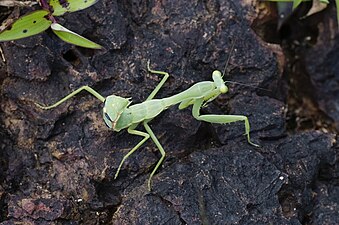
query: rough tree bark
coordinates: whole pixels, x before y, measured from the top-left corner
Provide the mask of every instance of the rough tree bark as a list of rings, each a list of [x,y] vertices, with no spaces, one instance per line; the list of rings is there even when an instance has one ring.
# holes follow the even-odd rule
[[[260,12],[255,1],[210,0],[204,1],[194,0],[190,1],[172,0],[136,1],[101,0],[93,6],[83,11],[65,15],[61,22],[70,29],[104,46],[103,50],[97,51],[80,48],[62,42],[49,31],[30,38],[1,44],[6,61],[0,71],[1,84],[0,177],[0,224],[23,222],[35,224],[284,224],[303,224],[310,214],[314,221],[319,221],[322,206],[326,209],[326,203],[317,201],[316,194],[326,198],[332,190],[338,190],[322,178],[335,168],[335,134],[310,131],[291,134],[286,131],[286,89],[281,86],[281,50],[279,46],[266,43],[258,37],[251,27]],[[159,152],[150,140],[125,162],[117,180],[112,179],[121,159],[140,139],[125,132],[115,133],[108,130],[102,120],[102,104],[85,92],[51,111],[44,111],[37,108],[33,102],[48,104],[52,103],[79,87],[89,85],[105,96],[113,94],[132,98],[134,103],[143,101],[161,79],[146,72],[146,61],[151,60],[152,68],[169,72],[171,76],[157,97],[166,97],[184,90],[196,82],[210,80],[212,71],[216,69],[223,70],[227,59],[231,55],[225,79],[269,89],[265,90],[238,85],[229,85],[230,91],[208,105],[202,113],[247,115],[250,119],[252,140],[260,144],[262,148],[255,148],[249,145],[243,135],[244,128],[242,123],[226,125],[212,125],[194,120],[189,109],[179,111],[176,107],[171,108],[149,123],[168,154],[165,161],[153,180],[152,192],[147,191],[147,178],[159,158]],[[229,52],[234,41],[236,46],[234,52]],[[336,207],[338,202],[328,202]]]

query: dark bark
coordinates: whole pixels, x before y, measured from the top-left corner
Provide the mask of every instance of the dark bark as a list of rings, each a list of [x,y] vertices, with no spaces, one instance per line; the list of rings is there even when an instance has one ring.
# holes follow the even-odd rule
[[[286,84],[282,79],[282,51],[277,45],[267,44],[257,36],[251,27],[258,16],[254,3],[247,1],[216,0],[200,1],[119,1],[101,0],[90,8],[59,18],[66,27],[104,46],[104,50],[91,50],[75,47],[61,41],[49,31],[30,38],[1,44],[6,60],[6,66],[0,69],[1,88],[0,203],[0,224],[11,224],[15,222],[25,222],[35,224],[264,224],[301,224],[311,217],[318,224],[335,222],[336,210],[327,210],[327,204],[338,208],[336,198],[331,198],[337,191],[330,181],[335,174],[335,134],[312,131],[298,131],[293,134],[286,129]],[[180,110],[173,106],[149,123],[167,153],[165,161],[153,179],[152,193],[147,191],[147,180],[160,155],[153,143],[149,140],[125,162],[117,180],[113,179],[121,158],[141,139],[124,131],[117,133],[108,130],[102,120],[102,104],[87,93],[80,94],[57,108],[47,111],[40,110],[33,103],[50,104],[83,85],[89,85],[105,96],[112,94],[132,98],[134,103],[143,102],[162,78],[147,72],[146,65],[150,59],[152,68],[169,72],[171,76],[156,98],[171,96],[186,89],[196,82],[210,80],[213,70],[218,69],[222,71],[230,54],[231,56],[225,79],[261,87],[265,89],[229,84],[229,92],[215,100],[201,111],[205,114],[236,114],[248,116],[251,124],[251,136],[253,141],[260,144],[260,149],[249,145],[243,135],[244,123],[218,125],[198,122],[192,117],[190,109]],[[333,215],[322,220],[320,216],[324,212]],[[235,51],[230,51],[235,41]],[[322,192],[318,197],[313,194]]]

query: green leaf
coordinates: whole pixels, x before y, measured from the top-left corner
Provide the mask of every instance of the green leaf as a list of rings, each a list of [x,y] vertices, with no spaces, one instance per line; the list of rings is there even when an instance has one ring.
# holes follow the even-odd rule
[[[304,0],[294,0],[293,3],[293,9],[295,9],[298,5],[299,7],[300,3]]]
[[[9,41],[24,38],[38,34],[44,31],[49,28],[52,23],[53,22],[49,20],[47,16],[48,16],[49,12],[45,10],[38,10],[31,13],[25,15],[16,20],[15,22],[8,26],[1,32],[0,33],[0,41]]]
[[[52,29],[55,34],[64,41],[69,43],[72,44],[83,47],[88,48],[99,49],[103,47],[99,45],[77,34],[71,31],[57,23],[54,23],[50,25]]]
[[[99,0],[50,0],[49,3],[49,5],[53,8],[53,12],[52,15],[57,16],[59,16],[64,14],[67,12],[73,12],[85,9],[91,6],[97,2]]]

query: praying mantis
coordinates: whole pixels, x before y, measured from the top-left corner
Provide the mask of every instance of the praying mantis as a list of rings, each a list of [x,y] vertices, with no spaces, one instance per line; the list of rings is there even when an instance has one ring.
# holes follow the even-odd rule
[[[126,154],[121,161],[115,175],[114,179],[116,179],[125,160],[137,150],[150,138],[151,138],[160,152],[161,156],[149,177],[148,182],[148,188],[151,192],[151,182],[152,178],[162,163],[166,154],[164,149],[150,127],[148,123],[162,112],[171,106],[179,104],[179,109],[184,109],[193,104],[192,113],[193,117],[198,120],[213,123],[225,124],[239,121],[243,121],[245,126],[245,133],[248,143],[256,147],[260,146],[253,143],[250,138],[250,126],[248,118],[243,115],[200,115],[200,110],[203,106],[212,101],[220,95],[228,92],[228,88],[225,84],[222,73],[216,69],[212,74],[213,81],[205,81],[197,83],[186,90],[182,92],[172,96],[160,99],[153,99],[169,77],[168,73],[163,71],[153,70],[150,67],[150,61],[147,62],[147,70],[151,73],[164,76],[160,82],[144,102],[131,105],[130,98],[125,98],[115,95],[111,95],[105,98],[89,86],[84,86],[76,90],[50,106],[45,106],[35,103],[39,108],[47,110],[56,107],[76,95],[82,91],[86,91],[104,103],[103,112],[103,118],[107,127],[117,132],[126,129],[129,134],[136,135],[144,138]],[[143,125],[146,132],[136,130],[139,124]]]

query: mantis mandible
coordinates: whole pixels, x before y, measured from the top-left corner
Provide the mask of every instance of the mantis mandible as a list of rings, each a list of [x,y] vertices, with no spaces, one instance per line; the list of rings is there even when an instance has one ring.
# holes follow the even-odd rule
[[[198,120],[213,123],[225,124],[239,121],[243,121],[245,125],[245,133],[248,143],[256,147],[260,147],[250,140],[250,126],[248,118],[242,115],[200,115],[200,109],[206,104],[213,100],[221,94],[227,93],[228,89],[220,71],[216,70],[212,73],[212,77],[213,81],[205,81],[197,83],[186,90],[170,97],[159,99],[154,99],[154,97],[165,83],[169,76],[167,72],[151,70],[149,60],[146,67],[150,73],[161,75],[164,77],[144,102],[131,105],[130,98],[125,98],[115,95],[111,95],[105,98],[89,86],[84,86],[74,91],[54,104],[49,106],[45,106],[35,103],[38,107],[46,110],[56,107],[66,101],[80,92],[84,90],[88,92],[104,103],[103,112],[103,119],[108,128],[117,132],[127,128],[127,133],[143,137],[143,139],[126,154],[121,161],[115,175],[114,179],[116,179],[125,160],[132,154],[147,140],[151,138],[161,153],[161,157],[150,175],[148,182],[148,189],[151,190],[151,181],[153,176],[163,161],[166,154],[162,146],[157,138],[148,124],[152,119],[171,106],[179,104],[179,109],[183,109],[193,104],[192,114],[194,118]],[[146,132],[135,130],[141,122],[144,127]]]

